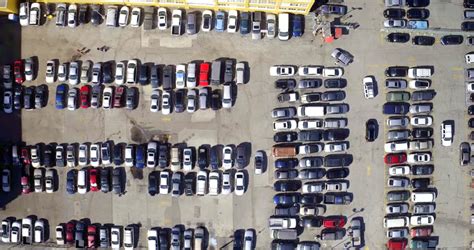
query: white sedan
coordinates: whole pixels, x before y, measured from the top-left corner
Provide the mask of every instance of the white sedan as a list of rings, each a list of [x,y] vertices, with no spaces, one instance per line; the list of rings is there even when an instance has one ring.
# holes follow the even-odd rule
[[[433,121],[432,117],[430,116],[415,116],[410,118],[410,122],[412,126],[417,126],[422,127],[431,126]]]
[[[158,112],[159,110],[160,94],[159,90],[153,90],[151,94],[150,111],[153,112]]]
[[[223,153],[222,165],[224,169],[228,169],[232,168],[233,164],[233,160],[232,157],[233,151],[232,147],[228,146],[227,146],[223,148],[222,155]]]
[[[124,62],[119,62],[116,64],[115,75],[115,83],[119,85],[120,85],[124,84],[125,80],[125,73],[126,67]]]
[[[47,62],[46,67],[46,82],[49,83],[54,83],[56,74],[55,67],[55,61],[51,60]]]
[[[166,8],[159,8],[157,12],[158,20],[158,29],[161,30],[166,30],[167,28],[167,12]]]
[[[234,10],[230,10],[228,13],[227,31],[227,32],[231,33],[235,33],[237,30],[238,15],[238,11]]]
[[[410,153],[407,157],[407,162],[410,163],[425,163],[431,161],[431,154],[426,152],[419,152],[417,153]]]
[[[391,19],[389,20],[385,20],[384,23],[384,27],[389,28],[404,28],[406,25],[406,21],[402,19]]]
[[[474,93],[474,82],[467,82],[466,85],[467,91],[471,93]]]
[[[131,27],[138,27],[140,26],[141,10],[139,7],[134,7],[132,10],[131,14],[131,18],[130,23]]]
[[[328,67],[323,69],[323,76],[326,77],[342,77],[344,73],[343,69],[339,67]]]
[[[128,22],[129,14],[129,8],[126,6],[122,6],[120,10],[119,15],[118,23],[120,27],[124,27],[127,26]]]
[[[100,164],[100,145],[98,144],[91,144],[89,150],[90,161],[90,165],[94,167],[98,167]]]
[[[329,153],[332,152],[342,152],[347,150],[349,144],[346,142],[334,142],[330,143],[326,143],[324,146],[324,151]]]
[[[410,167],[407,165],[402,165],[398,166],[393,166],[388,169],[389,175],[393,176],[402,175],[406,175],[410,174]]]
[[[102,105],[103,109],[110,109],[112,106],[112,102],[111,104],[113,97],[113,89],[110,87],[105,87],[103,93],[102,101]]]
[[[306,66],[300,66],[298,69],[298,74],[301,76],[321,76],[323,73],[324,66],[318,66],[308,65]]]
[[[246,180],[245,175],[244,173],[239,171],[240,172],[236,172],[234,180],[235,180],[235,184],[234,191],[237,196],[242,196],[245,192],[245,184]]]
[[[465,56],[465,59],[467,64],[470,64],[474,62],[474,52],[469,52],[471,53],[467,53]]]
[[[363,78],[364,97],[367,99],[373,99],[375,96],[375,80],[373,76],[367,76]]]
[[[276,65],[271,67],[270,68],[270,76],[294,76],[296,72],[296,67],[288,65]]]
[[[176,88],[185,88],[186,86],[185,82],[186,74],[186,66],[182,64],[178,64],[180,65],[176,65],[176,78],[175,80]]]
[[[168,194],[169,192],[169,186],[170,188],[169,181],[169,172],[165,171],[162,171],[160,174],[160,178],[159,193],[162,194]]]
[[[321,119],[315,119],[311,120],[302,120],[298,121],[298,129],[303,130],[315,129],[320,128],[323,126],[323,120]]]
[[[161,102],[162,113],[163,115],[167,115],[171,113],[171,94],[169,92],[165,91],[164,91],[162,95],[162,104]]]
[[[413,226],[420,226],[429,225],[433,225],[435,219],[434,218],[432,215],[417,215],[415,216],[411,216],[410,220],[410,224]]]
[[[278,120],[274,122],[273,123],[273,130],[276,131],[293,130],[297,129],[297,121],[293,119],[289,119],[291,120]]]

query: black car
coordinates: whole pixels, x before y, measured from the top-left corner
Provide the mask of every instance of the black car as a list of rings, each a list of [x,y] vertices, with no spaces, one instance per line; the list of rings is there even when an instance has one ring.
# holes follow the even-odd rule
[[[417,139],[422,138],[431,138],[433,134],[433,129],[431,128],[415,128],[412,130],[412,134],[413,138]]]
[[[461,25],[461,30],[466,31],[474,31],[474,22],[470,21],[465,21],[467,22],[462,22]]]
[[[114,78],[113,80],[112,74],[113,76],[112,69],[112,63],[110,62],[104,62],[102,65],[102,73],[101,75],[102,79],[102,83],[108,84],[113,82]]]
[[[243,144],[239,144],[236,149],[236,153],[235,157],[236,167],[241,169],[245,167],[247,164],[247,153],[246,146]]]
[[[282,159],[277,159],[274,163],[275,168],[280,169],[289,169],[297,167],[299,162],[297,158],[284,158]]]
[[[347,80],[343,78],[338,78],[336,79],[325,79],[324,82],[324,87],[327,88],[345,88],[347,85]]]
[[[402,66],[390,66],[392,67],[388,67],[385,71],[385,75],[389,77],[406,77],[408,72],[408,67]]]
[[[169,234],[167,230],[159,230],[159,240],[160,248],[158,249],[169,249],[169,238],[170,238]]]
[[[279,216],[294,216],[298,215],[300,208],[299,204],[295,204],[291,206],[282,205],[278,205],[276,206],[274,211],[274,215]]]
[[[303,95],[302,94],[301,100],[307,103],[313,102],[317,102],[321,100],[321,93],[319,92],[310,92],[312,93],[307,93]]]
[[[394,43],[407,43],[410,39],[410,35],[407,33],[391,33],[387,35],[385,39],[386,41]]]
[[[77,190],[76,181],[77,171],[73,169],[73,170],[68,171],[67,173],[66,190],[68,194],[74,194]]]
[[[414,175],[431,175],[434,171],[434,166],[429,164],[427,165],[413,165],[411,168],[411,173]]]
[[[296,80],[292,79],[279,79],[275,81],[275,88],[284,90],[287,89],[294,89],[296,86]]]
[[[164,143],[163,143],[159,145],[158,150],[158,166],[162,168],[164,168],[168,166],[169,158],[169,148],[168,144]]]
[[[407,12],[407,18],[412,19],[426,19],[429,17],[430,13],[428,9],[418,8],[412,8],[414,9],[409,9]]]
[[[346,95],[344,91],[327,91],[323,93],[322,92],[321,99],[323,101],[341,101],[345,99]]]
[[[160,81],[160,77],[159,66],[157,65],[152,65],[150,71],[150,83],[152,88],[154,89],[158,88],[161,84]]]
[[[344,167],[348,166],[352,163],[353,159],[352,155],[348,154],[332,154],[330,155],[326,155],[324,159],[324,166],[327,167]]]
[[[320,179],[324,177],[326,173],[326,170],[323,168],[306,168],[308,169],[304,169],[300,170],[298,177],[303,180],[318,179]]]
[[[468,124],[469,128],[474,128],[474,118],[470,118],[468,122]]]
[[[471,148],[469,143],[465,142],[464,142],[460,144],[460,151],[459,149],[460,156],[459,158],[461,167],[469,164],[471,160]]]
[[[93,107],[100,107],[101,97],[102,89],[102,85],[96,85],[92,87],[91,98],[91,104],[89,104]],[[66,101],[66,98],[65,99]]]
[[[303,131],[300,131],[298,135],[298,140],[303,142],[312,141],[320,141],[322,138],[322,131],[320,130],[307,130]]]
[[[285,93],[281,93],[277,96],[277,100],[282,103],[285,102],[286,102],[290,101],[291,97],[291,95],[295,95],[296,96],[296,100],[300,99],[299,98],[299,94],[296,92],[283,92]]]
[[[130,87],[126,89],[126,109],[132,110],[136,108],[137,107],[138,93],[138,89],[134,87]]]
[[[300,204],[305,205],[315,205],[321,203],[323,199],[323,195],[318,193],[316,194],[302,194],[300,200]]]
[[[122,145],[118,144],[115,144],[113,150],[113,161],[116,166],[120,166],[123,162],[123,150]]]
[[[323,132],[323,140],[326,141],[332,141],[345,140],[349,135],[349,130],[347,129],[328,129]]]
[[[298,191],[301,187],[301,181],[293,180],[287,180],[283,181],[279,180],[281,181],[276,181],[273,186],[273,189],[278,192],[293,192]]]
[[[148,178],[148,193],[152,196],[156,195],[158,192],[158,179],[157,172],[155,171],[151,172],[150,171]]]
[[[212,146],[210,150],[210,165],[212,169],[218,169],[220,165],[220,154],[218,146]]]
[[[298,84],[298,88],[302,89],[311,88],[318,88],[322,86],[322,80],[320,79],[301,79]]]
[[[175,109],[175,112],[178,113],[184,112],[185,108],[185,99],[186,93],[185,95],[185,90],[181,89],[180,89],[175,92],[175,96],[174,101],[175,101],[174,105]]]
[[[85,24],[87,23],[89,19],[88,14],[89,14],[88,5],[84,4],[82,6],[81,4],[79,8],[78,19],[78,23],[81,24]]]
[[[195,173],[189,172],[191,173],[187,173],[184,178],[184,194],[187,196],[193,196],[195,192]]]
[[[347,168],[336,168],[334,169],[329,169],[326,173],[326,178],[329,179],[346,178],[349,174],[349,169]]]
[[[407,0],[406,2],[407,6],[412,7],[426,7],[430,4],[430,0]]]
[[[113,190],[115,194],[121,194],[123,189],[122,186],[122,172],[121,168],[113,168],[112,175],[112,184]]]
[[[14,109],[18,110],[22,108],[23,104],[23,87],[18,85],[14,87],[14,99],[13,103]],[[66,98],[63,98],[63,102],[65,99]]]
[[[293,179],[298,177],[298,171],[294,169],[278,169],[280,170],[275,170],[274,175],[276,180],[277,179]]]
[[[144,64],[143,64],[141,65],[140,65],[138,73],[138,83],[142,85],[147,85],[148,83],[148,66]]]
[[[463,4],[464,8],[474,8],[474,0],[464,0]]]
[[[370,142],[374,141],[377,137],[378,133],[378,125],[377,120],[373,119],[371,119],[366,122],[366,137],[365,135],[366,140]]]
[[[34,102],[34,97],[35,87],[33,86],[25,88],[25,89],[23,97],[23,107],[28,110],[34,109],[35,107],[33,100]]]
[[[463,36],[461,35],[448,35],[441,37],[441,41],[440,39],[442,45],[459,45],[463,43]]]
[[[311,157],[304,157],[299,160],[299,166],[303,168],[314,168],[323,166],[324,160],[324,158],[320,156],[315,156]]]
[[[389,8],[384,10],[383,14],[385,18],[394,19],[401,19],[405,17],[405,10],[403,9],[393,8]]]
[[[433,99],[435,97],[436,93],[434,90],[426,90],[424,91],[414,91],[411,96],[412,101],[429,101]]]
[[[110,191],[110,173],[109,169],[104,167],[105,168],[100,169],[100,174],[99,172],[100,180],[100,188],[102,192],[106,193]]]
[[[430,178],[413,178],[415,179],[411,179],[411,186],[414,188],[419,188],[423,189],[424,188],[428,188],[431,182]]]
[[[34,96],[35,104],[34,106],[36,109],[44,107],[46,103],[47,86],[45,85],[40,85],[35,88],[35,92]]]
[[[53,151],[53,147],[50,145],[46,145],[44,146],[43,157],[43,163],[45,167],[53,167],[55,164],[55,156]]]
[[[412,44],[417,45],[426,46],[430,46],[434,45],[435,41],[435,38],[430,36],[414,36],[412,40]]]
[[[219,110],[221,107],[221,95],[219,90],[217,89],[215,90],[212,91],[212,92],[210,105],[212,110]]]
[[[474,105],[471,105],[469,106],[467,111],[469,115],[474,115]]]
[[[91,8],[91,23],[96,26],[101,24],[103,20],[103,16],[106,16],[102,14],[102,9],[101,5],[92,5]]]
[[[300,219],[299,223],[301,227],[311,228],[320,227],[323,225],[323,219],[322,217],[310,216],[305,216]]]
[[[274,142],[278,143],[279,142],[292,142],[298,139],[298,133],[294,132],[279,132],[275,134],[273,138]]]
[[[200,169],[204,169],[207,168],[208,164],[208,147],[203,145],[202,145],[198,148],[198,153],[197,162]]]
[[[169,91],[170,90],[173,88],[173,67],[169,65],[168,65],[163,68],[163,77],[162,86],[163,90]]]
[[[323,203],[325,204],[342,205],[346,205],[351,203],[353,198],[352,194],[344,192],[334,192],[330,193],[325,193],[324,195],[324,199]]]
[[[248,12],[241,12],[240,17],[240,32],[242,35],[247,34],[249,33],[251,28],[250,27],[250,13]],[[211,25],[210,23],[209,25]]]

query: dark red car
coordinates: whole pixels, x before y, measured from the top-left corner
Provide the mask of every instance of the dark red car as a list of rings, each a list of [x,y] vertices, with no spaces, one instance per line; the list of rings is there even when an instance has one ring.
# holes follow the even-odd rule
[[[390,239],[387,243],[387,249],[390,250],[405,250],[407,246],[407,242],[408,242],[406,238],[398,238],[394,239]]]
[[[410,235],[413,237],[426,237],[430,236],[432,232],[432,227],[430,226],[426,226],[428,227],[420,227],[412,228],[410,231]]]
[[[84,109],[89,107],[90,103],[89,104],[90,91],[90,87],[89,85],[85,85],[81,87],[80,92],[80,107]]]
[[[30,165],[31,163],[30,155],[29,153],[29,149],[27,148],[22,148],[21,151],[21,157],[23,161],[24,164],[26,165]]]
[[[98,180],[98,170],[94,168],[91,168],[89,171],[90,190],[91,191],[95,192],[99,191]]]
[[[88,248],[95,248],[96,246],[96,237],[97,233],[96,230],[96,226],[92,225],[89,225],[87,228],[87,234],[88,244]]]
[[[201,63],[200,66],[199,82],[199,86],[208,86],[209,84],[209,75],[210,63]]]
[[[67,244],[71,244],[74,243],[74,223],[75,222],[71,221],[66,224],[66,234],[65,241]]]
[[[323,226],[326,228],[343,228],[346,223],[346,221],[345,217],[341,216],[332,216],[330,217],[326,217],[323,221]]]
[[[22,194],[26,194],[30,193],[31,189],[31,188],[28,176],[22,176],[21,178]]]
[[[404,153],[399,153],[395,154],[389,154],[385,155],[384,160],[385,164],[398,164],[406,162],[407,158],[407,155]]]
[[[16,60],[14,63],[14,73],[15,81],[16,83],[21,84],[23,83],[25,79],[24,76],[24,71],[23,64],[22,60]]]
[[[123,103],[123,98],[125,91],[125,87],[121,86],[117,88],[116,87],[115,95],[113,101],[113,107],[116,108],[121,108]]]

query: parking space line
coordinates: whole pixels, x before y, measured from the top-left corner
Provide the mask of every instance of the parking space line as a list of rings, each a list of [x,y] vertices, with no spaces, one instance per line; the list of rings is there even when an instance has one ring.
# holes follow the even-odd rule
[[[367,168],[367,176],[371,176],[371,172],[372,170],[371,165],[368,165]]]
[[[162,117],[161,120],[165,122],[170,122],[171,121],[171,117]]]

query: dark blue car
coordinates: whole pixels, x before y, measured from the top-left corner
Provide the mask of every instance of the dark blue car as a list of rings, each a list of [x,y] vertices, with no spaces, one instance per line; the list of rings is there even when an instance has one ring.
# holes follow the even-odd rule
[[[387,115],[396,114],[405,114],[409,112],[409,107],[411,106],[407,103],[402,103],[392,102],[388,102],[390,103],[385,103],[383,106],[383,114],[389,114]]]
[[[143,169],[145,166],[145,146],[143,145],[138,145],[136,148],[136,167],[140,169]]]
[[[71,170],[67,172],[67,184],[66,189],[68,194],[74,194],[76,191],[77,190],[76,185],[76,170]]]
[[[275,168],[282,168],[286,169],[290,168],[294,168],[299,165],[297,164],[299,163],[298,159],[294,158],[288,158],[284,159],[277,159],[274,164],[275,166]]]
[[[65,84],[61,84],[57,86],[56,91],[56,96],[55,103],[56,109],[64,109],[66,105],[65,106],[66,95],[68,90],[67,89],[67,85]]]
[[[291,205],[299,202],[300,198],[300,194],[298,193],[279,193],[281,194],[276,194],[273,198],[274,203],[277,205]]]
[[[294,15],[292,19],[292,36],[295,37],[300,37],[303,35],[303,31],[304,17],[301,15]]]

